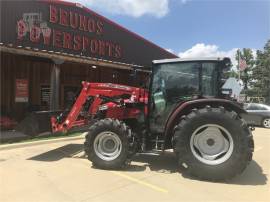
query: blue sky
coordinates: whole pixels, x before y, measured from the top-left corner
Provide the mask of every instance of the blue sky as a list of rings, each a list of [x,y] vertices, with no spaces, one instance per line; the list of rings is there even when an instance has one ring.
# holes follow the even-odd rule
[[[228,56],[232,57],[238,48],[250,48],[254,50],[258,49],[262,49],[267,40],[270,39],[270,0],[208,0],[109,0],[68,0],[74,2],[79,2],[93,10],[151,41],[166,49],[170,50],[181,57],[206,56]]]

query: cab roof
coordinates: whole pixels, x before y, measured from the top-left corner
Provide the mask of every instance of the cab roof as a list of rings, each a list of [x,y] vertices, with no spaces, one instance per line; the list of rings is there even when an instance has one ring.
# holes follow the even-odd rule
[[[230,60],[230,58],[226,57],[197,57],[195,58],[178,58],[168,59],[154,60],[153,63],[154,64],[172,63],[179,62],[187,62],[191,61],[189,62],[196,61],[223,61],[225,59]]]

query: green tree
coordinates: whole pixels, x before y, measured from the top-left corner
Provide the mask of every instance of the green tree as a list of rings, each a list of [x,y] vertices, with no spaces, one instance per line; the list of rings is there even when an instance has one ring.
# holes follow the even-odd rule
[[[261,96],[265,98],[267,103],[269,103],[270,105],[270,40],[268,40],[265,46],[263,51],[259,51],[258,49],[257,54],[256,65],[253,70],[253,76],[252,74],[253,80],[253,87],[256,92],[257,92],[257,96]]]
[[[230,70],[226,72],[225,73],[225,78],[231,78],[229,77],[237,78],[238,80],[239,77],[239,73],[233,69]]]
[[[247,100],[247,96],[254,96],[253,85],[253,80],[254,80],[252,75],[255,64],[255,62],[253,54],[251,49],[249,48],[243,48],[242,50],[238,50],[235,57],[239,64],[239,57],[240,55],[240,59],[245,60],[247,65],[247,66],[244,71],[239,71],[240,77],[243,82],[244,86],[244,88],[243,93],[246,94],[245,100],[246,98]],[[239,69],[239,65],[238,63],[238,67]]]

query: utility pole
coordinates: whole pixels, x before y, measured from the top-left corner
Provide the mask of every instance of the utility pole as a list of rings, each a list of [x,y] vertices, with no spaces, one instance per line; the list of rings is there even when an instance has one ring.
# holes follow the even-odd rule
[[[239,77],[239,83],[240,81],[241,76],[240,63],[240,57],[241,53],[240,55],[240,49],[238,49],[238,63]]]

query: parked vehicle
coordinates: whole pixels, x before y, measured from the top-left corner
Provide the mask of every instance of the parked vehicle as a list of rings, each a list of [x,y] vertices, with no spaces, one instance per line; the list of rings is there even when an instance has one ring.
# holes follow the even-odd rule
[[[222,72],[231,66],[230,58],[213,58],[181,59],[177,58],[153,61],[151,80],[149,89],[138,88],[129,86],[107,83],[96,83],[82,82],[83,88],[70,110],[56,117],[51,118],[52,132],[63,132],[76,129],[83,130],[87,132],[84,148],[87,156],[94,166],[103,169],[113,169],[122,168],[131,158],[136,153],[154,152],[158,154],[167,149],[173,149],[177,158],[176,161],[181,169],[185,172],[201,179],[216,181],[225,180],[242,173],[251,160],[254,148],[253,136],[248,126],[240,117],[247,112],[236,102],[226,99],[222,93]]]
[[[260,126],[267,128],[270,128],[270,106],[264,104],[254,103],[245,103],[244,106],[245,110],[249,113],[243,116],[243,117],[249,125]]]

